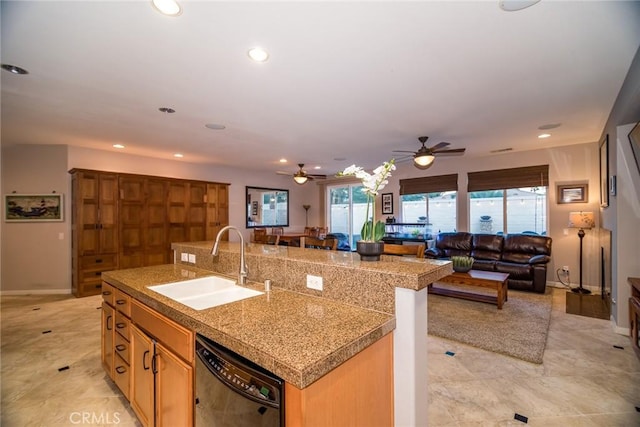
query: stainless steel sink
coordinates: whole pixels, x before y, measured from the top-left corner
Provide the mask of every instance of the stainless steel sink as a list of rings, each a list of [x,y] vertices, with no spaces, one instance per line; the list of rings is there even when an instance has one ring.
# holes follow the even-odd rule
[[[201,278],[159,285],[148,286],[149,289],[196,310],[200,310],[238,301],[263,294],[262,292],[239,286],[232,280],[217,276],[210,276]]]

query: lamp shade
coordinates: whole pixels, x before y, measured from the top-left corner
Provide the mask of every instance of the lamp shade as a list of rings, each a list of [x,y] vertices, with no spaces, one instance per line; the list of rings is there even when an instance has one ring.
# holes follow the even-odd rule
[[[595,227],[595,221],[593,212],[570,212],[569,223],[568,227],[571,228],[589,229]]]

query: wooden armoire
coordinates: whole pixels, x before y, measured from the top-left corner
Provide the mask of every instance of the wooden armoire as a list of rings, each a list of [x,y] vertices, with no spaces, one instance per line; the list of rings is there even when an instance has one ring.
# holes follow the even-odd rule
[[[213,240],[220,229],[228,224],[228,183],[221,183],[79,169],[73,169],[69,171],[72,176],[72,292],[78,297],[99,294],[101,289],[101,272],[110,270],[164,264],[173,262],[170,245],[174,242]]]

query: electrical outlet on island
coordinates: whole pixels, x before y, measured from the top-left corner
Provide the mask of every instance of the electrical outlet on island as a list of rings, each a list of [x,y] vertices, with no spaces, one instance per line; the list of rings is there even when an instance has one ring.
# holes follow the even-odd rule
[[[323,289],[323,278],[319,276],[309,275],[307,275],[307,286],[308,288],[317,290],[322,291]]]

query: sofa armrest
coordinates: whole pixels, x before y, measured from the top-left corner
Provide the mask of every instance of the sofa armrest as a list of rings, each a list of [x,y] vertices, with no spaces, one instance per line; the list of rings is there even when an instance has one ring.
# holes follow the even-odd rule
[[[430,258],[440,258],[444,257],[444,252],[441,250],[435,247],[426,250],[424,254],[425,254],[425,257]]]
[[[529,260],[529,264],[545,264],[549,262],[551,258],[549,256],[545,255],[538,255],[531,257]]]

